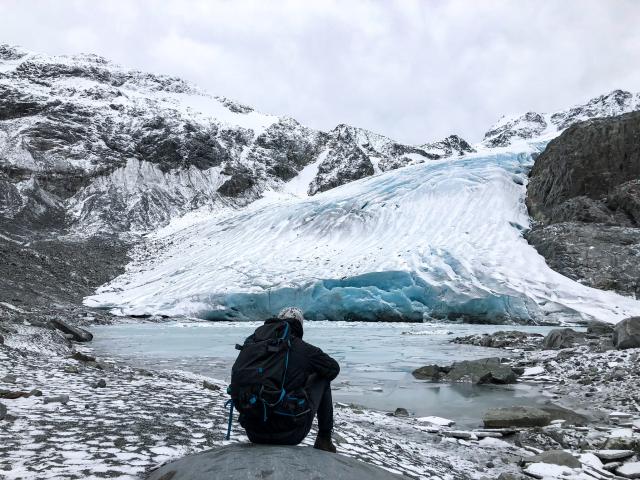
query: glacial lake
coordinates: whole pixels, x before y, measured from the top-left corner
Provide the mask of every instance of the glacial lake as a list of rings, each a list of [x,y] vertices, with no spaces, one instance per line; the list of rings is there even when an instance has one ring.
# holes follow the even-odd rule
[[[464,384],[447,384],[415,380],[410,371],[427,364],[447,365],[459,360],[476,359],[491,356],[507,356],[506,351],[449,343],[454,337],[480,333],[490,333],[502,330],[518,330],[545,334],[554,327],[436,323],[411,323],[305,322],[305,340],[321,348],[335,358],[341,364],[341,375],[332,383],[334,401],[356,404],[379,410],[392,411],[401,406],[418,416],[434,415],[454,419],[459,426],[470,427],[478,425],[483,414],[488,408],[518,404],[534,405],[545,400],[536,388],[527,385],[495,386],[475,386]],[[107,356],[143,368],[181,370],[229,381],[231,366],[237,354],[234,344],[241,343],[261,323],[247,322],[240,323],[189,321],[182,320],[162,323],[131,323],[93,327],[94,338],[92,345],[98,355]]]

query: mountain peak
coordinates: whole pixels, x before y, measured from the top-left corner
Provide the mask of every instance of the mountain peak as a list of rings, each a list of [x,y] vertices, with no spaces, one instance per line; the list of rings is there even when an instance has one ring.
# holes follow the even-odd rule
[[[531,111],[521,115],[505,116],[501,117],[499,121],[486,132],[482,144],[488,148],[509,146],[515,140],[527,140],[548,135],[553,135],[576,123],[593,118],[614,116],[640,109],[640,94],[617,89],[605,94],[591,99],[583,104],[553,113],[539,113]]]

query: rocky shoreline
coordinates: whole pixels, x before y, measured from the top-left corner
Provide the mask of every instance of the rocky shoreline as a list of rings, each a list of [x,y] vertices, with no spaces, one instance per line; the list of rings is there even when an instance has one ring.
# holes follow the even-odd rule
[[[247,440],[236,428],[230,442],[224,442],[227,416],[224,382],[179,371],[147,371],[95,356],[90,343],[78,343],[45,326],[46,319],[30,311],[19,313],[2,305],[3,321],[3,342],[0,346],[0,394],[0,418],[0,479],[48,478],[73,479],[84,478],[140,478],[162,463],[193,453]],[[540,426],[486,426],[461,431],[451,420],[434,417],[416,417],[400,408],[395,414],[369,410],[354,405],[336,404],[336,443],[340,453],[416,479],[434,479],[607,478],[636,478],[619,476],[634,466],[640,449],[638,428],[640,423],[640,369],[636,366],[640,349],[602,350],[602,339],[594,334],[584,343],[558,350],[543,350],[540,337],[531,336],[531,342],[523,341],[522,336],[511,333],[489,340],[501,345],[495,352],[508,351],[513,355],[505,364],[522,374],[518,380],[539,387],[541,396],[548,399],[549,414]],[[74,325],[91,330],[90,325],[122,320],[78,306],[75,310],[54,312]],[[455,341],[474,344],[479,339],[469,338]],[[24,392],[16,398],[8,392]]]

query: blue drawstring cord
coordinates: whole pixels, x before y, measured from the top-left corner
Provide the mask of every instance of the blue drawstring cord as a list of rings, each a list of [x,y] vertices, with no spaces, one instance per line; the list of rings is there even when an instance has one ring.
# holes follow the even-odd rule
[[[225,440],[230,440],[230,436],[232,427],[233,417],[234,403],[232,399],[229,399],[225,404],[225,408],[230,405],[228,424],[227,432]]]

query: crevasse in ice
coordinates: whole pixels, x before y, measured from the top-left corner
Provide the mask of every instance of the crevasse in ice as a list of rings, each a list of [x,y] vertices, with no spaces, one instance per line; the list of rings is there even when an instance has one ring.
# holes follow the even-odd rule
[[[84,303],[124,314],[190,315],[210,319],[259,319],[275,313],[289,304],[301,307],[309,319],[350,320],[419,320],[429,317],[463,318],[481,321],[552,321],[594,318],[612,322],[640,312],[640,301],[589,288],[554,272],[522,236],[530,224],[524,202],[527,173],[533,162],[532,155],[542,147],[523,144],[520,148],[487,151],[455,159],[410,166],[357,181],[309,198],[274,192],[244,209],[220,213],[177,231],[173,228],[158,232],[148,246],[147,259],[132,264],[125,273],[86,299]]]

